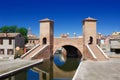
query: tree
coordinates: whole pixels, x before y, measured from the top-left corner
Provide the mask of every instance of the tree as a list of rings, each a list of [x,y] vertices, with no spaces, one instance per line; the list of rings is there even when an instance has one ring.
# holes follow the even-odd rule
[[[0,28],[0,32],[3,33],[15,33],[18,28],[17,26],[3,26]]]
[[[22,34],[25,39],[25,43],[27,43],[28,42],[27,33],[28,32],[26,28],[22,27],[18,29],[17,28],[17,32]]]
[[[9,26],[9,32],[11,33],[15,33],[17,31],[18,27],[16,26]]]
[[[27,36],[27,29],[23,27],[19,28],[16,26],[3,26],[0,28],[0,32],[3,33],[17,33],[15,32],[22,34],[22,35],[25,39],[25,43],[29,42],[28,41]]]
[[[7,33],[9,31],[9,27],[8,26],[4,26],[0,28],[0,32],[3,33]]]

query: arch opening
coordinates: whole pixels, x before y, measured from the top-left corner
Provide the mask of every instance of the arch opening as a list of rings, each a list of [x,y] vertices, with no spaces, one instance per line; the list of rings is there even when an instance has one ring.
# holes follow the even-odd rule
[[[66,57],[69,58],[81,58],[82,56],[81,52],[75,47],[70,45],[64,45],[66,46],[62,46],[66,51]]]
[[[91,35],[89,38],[89,43],[87,44],[93,44],[93,37]]]
[[[63,46],[56,50],[55,54],[54,55],[54,62],[56,66],[60,69],[64,70],[65,71],[72,71],[76,69],[77,69],[78,66],[80,62],[82,57],[82,53],[75,47],[70,45],[66,45],[64,46]],[[70,66],[73,65],[75,66]]]
[[[47,40],[45,36],[42,41],[44,46],[46,43],[47,45]]]

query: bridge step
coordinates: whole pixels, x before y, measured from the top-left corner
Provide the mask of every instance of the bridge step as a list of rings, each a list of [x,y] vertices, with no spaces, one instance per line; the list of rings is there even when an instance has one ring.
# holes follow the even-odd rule
[[[41,45],[38,46],[30,52],[28,53],[23,57],[21,58],[26,59],[30,59],[31,56],[36,52],[44,46],[39,46]]]
[[[94,54],[98,61],[99,60],[107,60],[106,56],[103,54],[97,46],[92,44],[93,45],[89,45],[89,47]]]
[[[26,55],[21,58],[24,59],[28,59],[26,60],[31,59],[38,59],[42,58],[47,59],[45,58],[50,58],[50,52],[49,45],[47,44],[45,45],[40,46],[40,45],[36,47],[27,53],[25,54]]]

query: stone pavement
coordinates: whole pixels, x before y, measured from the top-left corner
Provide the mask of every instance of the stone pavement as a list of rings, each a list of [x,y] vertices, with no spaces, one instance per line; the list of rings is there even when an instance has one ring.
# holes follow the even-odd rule
[[[81,63],[73,79],[74,80],[120,80],[120,58],[111,58],[110,60],[106,61],[89,61],[91,60],[84,61]]]
[[[10,74],[18,71],[29,67],[33,66],[42,62],[43,60],[44,59],[34,60],[25,60],[17,59],[15,60],[0,60],[0,78],[4,77],[5,76],[10,75]]]

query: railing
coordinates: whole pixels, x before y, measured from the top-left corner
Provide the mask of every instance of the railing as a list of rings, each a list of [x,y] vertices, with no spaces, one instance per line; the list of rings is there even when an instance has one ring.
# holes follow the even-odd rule
[[[37,47],[41,45],[39,44],[37,44],[37,45],[33,47],[33,48],[21,56],[21,58],[25,57],[25,56],[35,49]]]
[[[44,46],[34,54],[31,56],[30,55],[30,59],[31,59],[43,50],[50,45],[48,44],[47,44]]]
[[[94,59],[98,59],[97,58],[89,46],[88,44],[87,47]]]
[[[109,58],[104,52],[98,45],[96,45],[97,47],[102,53],[105,57],[105,58],[109,59]]]
[[[75,37],[64,37],[67,38],[83,38],[83,36],[77,36]],[[56,38],[64,38],[62,37],[53,37]]]
[[[84,63],[82,62],[81,62],[78,67],[76,71],[74,76],[73,76],[72,80],[76,80],[75,79],[79,73],[79,69],[80,69],[82,64]]]

